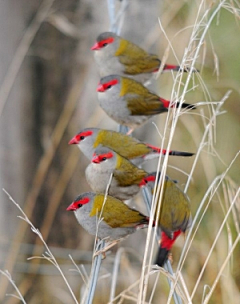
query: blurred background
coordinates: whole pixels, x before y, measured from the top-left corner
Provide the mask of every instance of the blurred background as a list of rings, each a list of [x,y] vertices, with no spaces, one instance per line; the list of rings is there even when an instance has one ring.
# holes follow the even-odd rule
[[[43,1],[9,0],[0,2],[0,141],[0,184],[22,208],[34,225],[40,231],[64,272],[78,299],[85,284],[78,273],[69,270],[75,268],[69,257],[70,253],[76,263],[85,265],[86,271],[90,271],[94,238],[90,236],[79,226],[72,213],[66,212],[66,208],[79,193],[90,190],[83,173],[89,162],[76,146],[69,146],[68,141],[80,130],[86,127],[97,127],[117,130],[118,126],[100,109],[97,101],[96,88],[99,78],[90,49],[99,33],[109,30],[108,0],[67,0],[47,0]],[[240,159],[238,155],[240,139],[240,91],[239,86],[240,74],[239,1],[225,1],[207,31],[196,65],[200,72],[200,76],[193,75],[185,101],[191,103],[222,100],[230,89],[229,95],[221,109],[222,113],[213,123],[212,130],[205,140],[188,189],[193,216],[214,179],[228,168],[228,172],[213,196],[194,239],[182,271],[190,295],[219,229],[239,186],[240,174]],[[209,18],[218,5],[219,1],[176,1],[138,0],[130,0],[125,12],[121,35],[160,57],[167,55],[167,63],[180,63],[189,42],[197,16],[204,16],[195,37],[196,46]],[[45,260],[36,259],[28,261],[28,257],[41,255],[45,249],[37,236],[31,231],[30,226],[17,217],[21,213],[4,192],[0,191],[1,204],[0,223],[0,270],[8,270],[27,303],[74,303],[62,278],[55,267]],[[239,197],[212,252],[193,299],[198,304],[204,296],[205,286],[212,285],[239,231]],[[198,151],[205,129],[212,112],[209,106],[199,106],[195,113],[180,116],[172,144],[172,149],[193,152]],[[117,294],[132,284],[139,278],[144,250],[146,231],[139,231],[120,244],[127,249],[121,263]],[[212,296],[210,303],[235,303],[239,296],[240,276],[240,249],[238,244]],[[112,267],[116,246],[103,262],[94,303],[108,303]],[[166,115],[160,115],[133,133],[136,138],[157,146],[161,146],[161,138],[152,122],[163,132]],[[194,162],[194,158],[169,158],[168,175],[178,180],[183,190],[188,177],[181,170],[189,174]],[[151,83],[151,88],[164,98],[171,99],[174,77],[173,73],[165,73]],[[14,292],[7,277],[0,275],[0,303],[19,303],[18,299],[6,295]],[[169,288],[163,276],[151,303],[166,303]],[[175,270],[184,240],[183,236],[177,242],[173,251]],[[146,211],[140,195],[131,203],[142,212]],[[151,161],[145,168],[150,171],[156,169],[157,162]],[[117,11],[123,2],[115,0]],[[173,47],[166,52],[168,45],[167,37]],[[134,301],[125,299],[122,303],[131,303]],[[183,75],[183,83],[189,75]],[[161,30],[159,19],[165,32]]]

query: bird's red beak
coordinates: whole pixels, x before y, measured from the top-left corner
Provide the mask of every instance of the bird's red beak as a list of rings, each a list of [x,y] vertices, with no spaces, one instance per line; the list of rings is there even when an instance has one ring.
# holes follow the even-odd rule
[[[100,160],[98,156],[94,155],[93,154],[92,162],[98,164],[100,163]]]
[[[74,202],[72,203],[68,206],[66,210],[69,211],[75,211],[77,209]]]
[[[99,83],[97,88],[97,92],[104,92],[105,90],[103,85]]]
[[[97,41],[91,48],[91,50],[99,50],[100,48],[99,44],[98,43]]]
[[[78,142],[74,136],[68,143],[69,145],[72,144],[78,144]]]

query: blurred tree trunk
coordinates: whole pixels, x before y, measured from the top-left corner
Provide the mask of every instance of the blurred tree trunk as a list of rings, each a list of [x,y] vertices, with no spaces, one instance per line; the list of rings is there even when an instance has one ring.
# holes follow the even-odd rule
[[[72,150],[78,148],[68,146],[67,142],[79,129],[89,126],[103,127],[115,129],[117,125],[102,113],[97,104],[95,88],[99,78],[90,48],[99,33],[109,30],[109,25],[107,1],[62,1],[54,1],[50,18],[43,22],[32,43],[15,80],[1,117],[0,124],[0,138],[1,142],[0,151],[0,186],[5,188],[17,203],[24,209],[26,201],[33,186],[34,178],[40,161],[52,144],[51,137],[69,96],[79,80],[83,79],[83,89],[78,101],[79,105],[74,113],[72,122],[64,133],[42,184],[36,202],[32,201],[34,208],[30,219],[36,227],[41,229],[52,193],[57,190],[56,185]],[[74,248],[89,249],[93,240],[77,226],[72,214],[66,214],[65,209],[74,197],[80,192],[89,191],[84,175],[84,170],[88,161],[77,151],[80,160],[70,183],[62,186],[66,188],[56,211],[52,216],[54,223],[51,227],[47,240],[48,244],[66,248]],[[23,0],[13,1],[9,0],[0,2],[0,72],[1,85],[18,46],[26,30],[35,16],[42,2],[37,0],[31,1]],[[127,11],[122,33],[125,37],[143,45],[143,38],[156,23],[156,18],[147,18],[148,14],[153,11],[156,2],[151,0],[146,8],[144,0],[133,2]],[[11,240],[18,234],[21,221],[17,217],[20,213],[4,193],[0,191],[2,210],[0,214],[0,237],[1,245],[0,249],[1,265],[0,269],[4,269],[12,249]],[[18,258],[10,263],[16,266],[9,271],[25,296],[27,290],[21,289],[21,281],[27,279],[29,286],[36,281],[24,274],[24,269],[17,265],[21,261],[26,262],[26,257],[16,252]],[[27,295],[28,303],[47,303],[41,299],[41,285],[36,283],[34,288]],[[35,242],[35,236],[28,227],[23,238],[16,240],[20,243]],[[43,286],[45,294],[47,288],[54,294],[53,286]],[[48,296],[48,303],[57,303],[55,298]],[[4,287],[0,299],[1,303],[5,300]],[[16,299],[10,298],[7,303],[15,303]],[[68,31],[68,25],[72,26],[72,31]],[[30,250],[26,256],[32,255]],[[116,5],[121,4],[116,0]],[[141,31],[138,30],[141,23]]]
[[[24,64],[24,68],[21,68],[15,81],[1,116],[0,123],[0,138],[1,142],[0,151],[0,182],[1,188],[5,188],[18,203],[23,206],[25,197],[33,170],[33,165],[36,160],[30,142],[30,138],[27,136],[32,127],[31,115],[32,116],[31,106],[32,92],[30,85],[30,81],[32,73],[31,69],[25,59]],[[25,30],[39,5],[39,1],[30,1],[25,0],[19,1],[10,1],[0,1],[0,25],[1,29],[0,34],[0,84],[2,84],[17,47],[23,36]],[[3,192],[1,189],[0,194],[1,203],[0,224],[0,233],[1,243],[5,245],[0,247],[1,266],[5,260],[9,243],[15,233],[18,220],[15,216],[19,213]],[[26,156],[26,152],[29,153],[29,163],[25,163]]]
[[[0,126],[1,149],[0,160],[1,173],[0,175],[1,187],[5,188],[20,206],[24,209],[26,200],[33,185],[33,180],[41,158],[51,145],[50,138],[63,108],[72,83],[72,76],[76,65],[75,52],[79,41],[74,37],[68,37],[48,22],[43,22],[33,41],[15,80],[1,117]],[[1,25],[0,48],[0,83],[2,83],[17,48],[26,30],[37,12],[43,1],[28,1],[1,1],[0,6]],[[1,190],[0,194],[2,205],[2,211],[0,216],[1,258],[1,269],[5,269],[4,266],[9,257],[12,240],[18,232],[18,227],[23,224],[16,216],[20,214],[16,207],[11,203],[6,195]],[[54,189],[55,184],[64,164],[64,155],[61,151],[56,155],[49,169],[36,202],[32,202],[35,207],[30,219],[37,228],[41,227],[50,196]],[[53,11],[73,21],[78,22],[77,13],[80,2],[72,1],[54,1]],[[53,244],[63,244],[64,240],[58,227],[55,232]],[[14,269],[10,271],[14,279],[19,279],[18,272],[25,272],[16,264]],[[30,242],[25,233],[17,242],[24,243]],[[14,264],[22,259],[20,253],[16,261],[9,261]],[[31,233],[30,240],[34,242],[36,236]],[[67,138],[63,146],[64,151],[67,146]],[[30,251],[26,255],[32,255]],[[66,200],[65,207],[69,200]],[[29,226],[26,231],[30,231]],[[24,262],[27,257],[23,257]],[[17,284],[21,281],[17,280]],[[13,299],[9,301],[17,301]]]

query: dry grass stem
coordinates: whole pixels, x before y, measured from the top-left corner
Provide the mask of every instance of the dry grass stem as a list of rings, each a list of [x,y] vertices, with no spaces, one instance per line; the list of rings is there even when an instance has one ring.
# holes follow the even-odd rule
[[[16,285],[14,281],[11,276],[11,275],[7,270],[5,271],[0,270],[0,273],[8,279],[8,280],[14,288],[16,291],[18,295],[19,296],[17,296],[13,294],[7,294],[7,296],[10,296],[15,298],[22,302],[22,303],[27,304],[24,299],[20,291]]]
[[[21,208],[14,200],[10,195],[4,188],[3,190],[9,198],[10,201],[14,203],[14,205],[18,208],[22,215],[23,216],[17,216],[24,221],[29,225],[31,229],[41,240],[43,244],[46,249],[46,251],[42,256],[28,258],[31,259],[36,259],[34,258],[40,259],[44,259],[48,261],[54,265],[58,270],[64,281],[72,297],[76,304],[78,304],[78,302],[63,272],[54,256],[46,243],[43,238],[39,230],[36,228],[35,227]]]

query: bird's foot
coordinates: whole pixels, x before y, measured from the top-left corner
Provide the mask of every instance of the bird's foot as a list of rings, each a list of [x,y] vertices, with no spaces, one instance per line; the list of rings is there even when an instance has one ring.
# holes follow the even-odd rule
[[[135,129],[129,129],[127,133],[125,134],[129,136],[130,135],[131,135],[134,130]]]
[[[116,240],[111,242],[101,250],[95,252],[93,258],[94,256],[94,258],[100,254],[102,254],[103,257],[101,258],[104,259],[106,258],[106,252],[109,250],[119,242],[121,240]]]
[[[171,252],[169,252],[168,256],[168,260],[169,260],[172,265],[173,263],[173,256]]]

